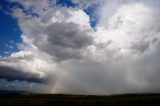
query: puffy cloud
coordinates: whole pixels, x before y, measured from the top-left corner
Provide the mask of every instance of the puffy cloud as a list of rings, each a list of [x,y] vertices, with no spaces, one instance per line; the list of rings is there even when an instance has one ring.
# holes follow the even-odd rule
[[[47,69],[52,68],[54,68],[55,65],[49,62],[49,59],[48,61],[44,61],[44,59],[37,58],[36,55],[38,54],[34,55],[33,53],[25,51],[19,51],[21,52],[14,53],[9,57],[1,57],[0,66],[1,73],[0,76],[1,78],[6,79],[10,81],[18,80],[21,81],[25,81],[41,83],[48,83],[49,79],[50,79],[50,75],[48,75],[54,72],[54,71],[51,72]],[[42,54],[41,55],[42,57]]]
[[[140,3],[135,3],[137,4],[129,4],[122,6],[120,7],[122,8],[117,9],[117,12],[110,18],[109,19],[109,23],[108,21],[107,26],[105,22],[103,25],[101,23],[99,27],[100,27],[99,34],[100,32],[101,36],[98,36],[97,42],[106,42],[110,41],[113,43],[109,44],[116,47],[112,47],[112,49],[117,48],[118,48],[122,51],[131,52],[129,51],[138,52],[144,52],[148,48],[154,43],[159,41],[157,39],[159,35],[159,26],[156,24],[159,23],[159,19],[157,17],[156,19],[157,13],[157,11],[155,11],[151,8],[144,4]],[[102,26],[105,26],[106,29],[101,29]],[[143,25],[146,24],[145,26]]]
[[[23,42],[20,46],[21,51],[16,53],[12,53],[10,57],[1,57],[1,68],[4,72],[1,74],[1,78],[7,79],[9,81],[16,81],[14,80],[33,82],[40,83],[44,83],[53,82],[49,85],[52,85],[54,81],[53,80],[61,73],[56,70],[57,65],[56,60],[62,60],[74,58],[81,58],[83,51],[86,47],[92,43],[92,36],[88,33],[93,31],[92,30],[89,24],[89,17],[82,10],[71,8],[72,9],[63,8],[63,7],[56,10],[52,7],[48,7],[48,4],[44,7],[40,8],[34,5],[34,2],[27,0],[23,2],[17,0],[13,2],[17,2],[24,6],[25,11],[19,8],[15,8],[13,11],[13,15],[17,20],[21,30],[23,31],[22,38]],[[32,9],[31,13],[26,12],[27,9],[28,11],[31,7]],[[46,8],[42,13],[39,11]],[[36,17],[34,14],[41,14]],[[47,1],[44,2],[48,3]],[[49,14],[54,13],[51,15]]]
[[[125,89],[126,92],[139,92],[139,89],[142,93],[147,91],[150,92],[156,91],[154,92],[159,92],[159,85],[157,81],[150,78],[153,77],[158,80],[158,77],[159,71],[156,70],[160,68],[156,64],[159,60],[154,58],[159,56],[159,38],[160,36],[158,23],[160,22],[159,18],[156,17],[159,16],[157,8],[153,7],[154,2],[151,0],[149,4],[143,1],[135,1],[129,0],[125,2],[121,0],[119,1],[107,2],[115,5],[107,9],[107,6],[102,7],[104,11],[100,12],[100,22],[97,27],[97,31],[95,35],[95,40],[98,44],[98,48],[94,48],[94,58],[98,57],[101,61],[105,62],[109,62],[109,66],[110,68],[107,73],[111,73],[113,71],[119,72],[120,70],[124,70],[120,73],[126,74],[125,81],[121,81],[123,82],[127,81],[122,89]],[[115,76],[120,80],[121,75]],[[110,10],[111,15],[106,13]],[[152,6],[150,5],[152,1]],[[118,67],[116,69],[113,67]],[[113,9],[115,11],[111,11]],[[120,61],[120,63],[116,62]],[[118,68],[120,66],[122,68]],[[129,86],[129,88],[126,87]]]
[[[65,59],[72,58],[78,58],[82,56],[82,53],[84,49],[85,48],[89,45],[93,43],[91,34],[93,31],[90,25],[89,20],[89,16],[85,14],[86,13],[81,10],[72,8],[71,9],[63,8],[62,9],[56,10],[50,10],[40,17],[36,17],[30,16],[33,18],[26,19],[27,15],[20,10],[19,9],[14,11],[13,15],[18,18],[19,23],[20,27],[23,32],[24,33],[22,37],[24,42],[28,45],[33,47],[37,47],[43,51],[48,53],[52,55],[53,57],[55,54],[55,58],[59,58],[58,60],[62,58]],[[47,14],[51,14],[51,12],[54,12],[52,16],[53,17],[48,18],[46,16]],[[44,21],[44,16],[49,21]]]
[[[48,53],[61,59],[62,57],[62,61],[64,59],[76,58],[81,57],[83,51],[88,45],[92,44],[92,40],[91,36],[87,35],[87,31],[81,30],[77,24],[71,23],[54,23],[54,24],[47,26],[46,30],[47,40],[48,44],[39,46],[39,48]]]
[[[159,32],[159,28],[158,24],[160,21],[157,17],[158,10],[154,8],[146,3],[142,1],[140,2],[134,1],[110,1],[108,5],[113,3],[114,7],[109,8],[115,10],[112,14],[107,14],[106,8],[106,4],[102,7],[105,11],[100,13],[100,22],[97,26],[97,30],[94,34],[94,39],[95,43],[90,45],[86,50],[86,56],[84,60],[78,61],[67,61],[61,66],[70,71],[64,72],[64,73],[58,82],[53,88],[53,92],[76,93],[86,93],[93,94],[116,93],[124,93],[147,92],[159,92],[159,86],[158,80],[159,70],[158,72],[159,67],[158,63],[159,59],[154,57],[159,57]],[[108,15],[110,16],[103,16],[103,14]]]
[[[25,7],[25,10],[33,9],[29,14],[22,9],[13,9],[13,16],[17,18],[20,29],[23,33],[22,36],[23,42],[20,46],[21,52],[13,53],[8,57],[1,57],[0,63],[0,67],[3,72],[0,77],[9,80],[22,80],[29,81],[22,86],[31,85],[28,83],[48,81],[47,87],[42,87],[41,91],[56,93],[65,93],[88,94],[98,94],[121,93],[152,92],[159,92],[160,84],[158,83],[159,79],[159,58],[160,50],[159,46],[160,42],[159,11],[158,5],[160,2],[156,0],[113,0],[98,1],[85,0],[87,1],[76,0],[75,2],[87,7],[99,2],[103,2],[96,12],[98,12],[99,21],[96,27],[96,31],[94,31],[90,25],[90,20],[88,15],[81,9],[69,7],[70,8],[57,6],[54,1],[51,2],[55,5],[49,6],[50,2],[46,0],[44,4],[38,0],[35,2],[42,3],[38,8],[37,4],[29,0],[23,1],[15,0]],[[33,88],[36,88],[36,84],[34,84]],[[37,17],[33,14],[39,15]]]

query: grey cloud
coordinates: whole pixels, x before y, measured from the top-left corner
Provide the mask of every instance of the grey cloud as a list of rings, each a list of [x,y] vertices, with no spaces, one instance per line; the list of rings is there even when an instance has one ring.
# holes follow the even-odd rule
[[[86,31],[81,29],[81,27],[77,24],[73,23],[69,22],[71,23],[54,23],[44,28],[44,35],[46,35],[47,39],[47,43],[43,44],[40,44],[42,43],[36,41],[34,42],[36,46],[38,46],[41,50],[57,57],[58,57],[59,60],[74,58],[80,58],[82,56],[83,50],[84,49],[88,46],[92,44],[93,43],[93,39],[91,35],[89,35],[87,29]]]
[[[136,44],[132,45],[131,50],[135,50],[137,52],[143,53],[149,49],[150,43],[146,42],[142,42],[144,41],[140,42],[140,44]]]
[[[48,42],[52,45],[61,46],[64,48],[80,49],[89,45],[92,44],[92,40],[91,35],[86,35],[88,34],[84,31],[80,29],[79,25],[72,23],[55,23],[46,27],[46,33],[44,34],[48,35],[48,39],[47,37]]]
[[[159,87],[158,80],[156,81],[153,79],[148,78],[152,76],[148,71],[146,67],[147,64],[144,61],[143,65],[142,62],[138,63],[135,62],[137,61],[132,61],[131,59],[127,58],[128,59],[113,60],[109,63],[100,63],[92,61],[85,60],[83,63],[77,62],[70,64],[63,65],[60,67],[62,67],[66,70],[66,74],[62,75],[58,81],[57,80],[57,85],[53,86],[53,93],[59,93],[57,92],[65,93],[86,94],[110,94],[123,93],[152,92],[158,92],[158,89],[157,91],[155,86]],[[154,72],[156,72],[155,70],[154,68]],[[154,74],[158,74],[158,71],[157,73]],[[155,77],[158,78],[158,76]],[[149,81],[146,80],[150,79],[149,80]]]
[[[29,51],[35,53],[36,57],[33,56],[29,57],[25,57],[27,63],[41,63],[32,68],[37,71],[43,67],[42,71],[45,73],[49,73],[51,71],[56,71],[49,77],[55,77],[50,79],[49,78],[50,92],[55,93],[98,94],[121,93],[153,92],[160,92],[159,76],[160,74],[159,68],[160,70],[160,49],[159,47],[160,43],[159,24],[159,20],[155,14],[151,10],[157,10],[158,7],[152,8],[158,3],[155,3],[151,0],[146,0],[147,3],[143,0],[102,0],[104,3],[101,9],[104,11],[97,11],[101,14],[100,23],[97,24],[97,31],[93,32],[90,29],[73,22],[67,22],[68,18],[72,17],[67,10],[74,11],[69,8],[65,8],[64,11],[54,10],[42,13],[40,17],[32,17],[27,20],[25,19],[26,15],[24,15],[23,20],[19,21],[19,24],[24,34],[23,39],[25,43],[29,44],[36,48],[28,47],[23,47],[24,51]],[[31,74],[27,72],[21,72],[21,70],[2,66],[1,68],[2,72],[0,78],[5,78],[9,81],[22,80],[39,83],[46,81],[48,79],[48,75],[42,78],[40,78],[38,74]],[[84,0],[76,0],[79,2],[83,1],[82,5],[87,4],[88,7],[98,1]],[[20,62],[23,58],[14,59],[5,60],[8,62],[6,63]],[[116,28],[111,28],[106,27],[111,20],[111,26],[116,26]],[[120,8],[124,6],[125,4],[126,8],[122,8],[121,11],[116,11]],[[116,17],[111,17],[115,15],[121,16],[119,19]],[[138,5],[136,4],[152,4],[153,5]],[[95,34],[94,39],[89,33]],[[55,19],[53,23],[52,20],[52,14]],[[99,25],[103,29],[98,29]],[[38,60],[34,61],[33,57]],[[32,64],[27,65],[32,67]],[[62,61],[57,61],[54,59],[60,60]],[[133,51],[137,52],[132,54]],[[57,17],[56,14],[60,14]],[[17,17],[19,19],[21,15]],[[42,61],[39,61],[40,57]],[[113,20],[108,19],[113,18]],[[42,54],[39,53],[46,53]]]
[[[74,22],[68,22],[68,18],[69,19],[73,17],[71,13],[71,11],[77,11],[73,9],[69,10],[65,8],[59,9],[58,11],[50,9],[47,11],[45,11],[41,17],[33,17],[29,19],[26,19],[24,18],[28,16],[26,15],[22,16],[24,17],[19,18],[19,23],[20,27],[24,34],[24,38],[25,36],[27,39],[26,44],[29,41],[34,45],[44,52],[45,52],[53,56],[58,60],[63,60],[77,58],[81,58],[83,54],[84,49],[86,48],[93,43],[93,36],[90,34],[92,31],[88,26],[84,25],[84,27]],[[51,22],[53,15],[58,21],[59,22]],[[15,16],[17,11],[16,12],[15,10]]]
[[[20,70],[12,68],[13,67],[0,66],[0,79],[7,79],[9,81],[13,81],[17,80],[21,81],[25,81],[39,83],[47,83],[47,81],[50,80],[46,77],[47,78],[39,78],[41,77],[37,74],[30,73],[28,72],[24,72]]]
[[[158,92],[160,91],[159,86],[160,88],[159,80],[160,68],[159,64],[160,60],[156,57],[159,57],[160,49],[159,47],[156,47],[157,49],[153,54],[151,53],[144,55],[139,56],[138,59],[132,59],[131,57],[125,56],[120,57],[122,58],[117,59],[113,59],[109,62],[104,61],[102,63],[85,60],[86,61],[81,63],[79,62],[71,62],[71,64],[67,64],[63,66],[66,71],[67,74],[63,75],[59,81],[59,85],[62,85],[58,87],[52,92],[60,92],[59,89],[62,89],[62,92],[67,93],[67,92],[72,93],[80,93],[85,94],[86,92],[89,94],[99,94],[120,93],[131,93],[144,92],[142,93],[149,92]]]

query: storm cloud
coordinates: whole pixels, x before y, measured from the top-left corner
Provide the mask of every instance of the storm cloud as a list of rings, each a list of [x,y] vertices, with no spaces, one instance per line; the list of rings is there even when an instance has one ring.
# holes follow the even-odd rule
[[[12,0],[12,2],[16,2],[23,6],[25,9],[17,8],[12,9],[12,16],[17,19],[19,27],[23,33],[21,35],[23,43],[19,45],[20,51],[12,54],[7,57],[1,57],[0,68],[1,71],[0,78],[7,79],[8,81],[21,80],[38,83],[43,83],[48,82],[46,87],[42,87],[45,92],[54,93],[90,94],[102,94],[125,93],[129,93],[160,92],[159,76],[160,74],[160,46],[160,18],[159,20],[160,13],[159,9],[160,1],[158,0],[94,0],[96,1],[88,0],[77,0],[73,2],[77,4],[75,7],[67,7],[56,4],[56,1],[50,0],[41,1],[37,0],[37,4],[29,0],[24,1],[18,0]],[[98,20],[95,28],[91,28],[90,14],[85,13],[84,8],[98,6],[95,14],[96,14],[99,20]],[[30,14],[25,11],[31,9],[32,10]]]
[[[11,67],[0,66],[1,73],[0,74],[0,78],[3,79],[7,79],[9,81],[13,81],[17,80],[22,81],[26,81],[39,83],[43,83],[47,82],[47,78],[45,79],[46,78],[42,78],[42,79],[38,77],[40,76],[32,73],[33,74],[31,74],[23,72],[19,70],[13,69],[12,67],[10,68]]]

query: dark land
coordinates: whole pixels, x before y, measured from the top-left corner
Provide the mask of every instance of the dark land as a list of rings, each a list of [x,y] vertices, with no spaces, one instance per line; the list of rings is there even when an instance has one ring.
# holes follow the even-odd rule
[[[0,106],[160,106],[160,94],[134,94],[116,95],[101,96],[93,95],[72,95],[54,94],[33,94],[27,93],[23,92],[25,93],[1,93],[0,96]]]

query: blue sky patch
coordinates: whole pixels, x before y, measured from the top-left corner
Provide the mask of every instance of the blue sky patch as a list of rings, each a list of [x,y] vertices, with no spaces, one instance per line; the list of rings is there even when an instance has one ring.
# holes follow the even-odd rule
[[[9,55],[13,52],[18,51],[18,49],[16,45],[18,44],[16,43],[21,43],[22,41],[20,37],[21,33],[21,31],[20,31],[16,21],[16,19],[15,19],[10,15],[8,13],[10,8],[10,4],[4,1],[3,3],[1,0],[0,5],[1,8],[0,13],[0,54],[1,56],[5,56]]]
[[[56,0],[56,3],[59,5],[67,7],[75,7],[77,5],[75,4],[70,0]]]
[[[94,29],[96,26],[98,21],[98,17],[95,15],[95,11],[97,7],[89,7],[83,11],[87,12],[85,13],[89,15],[90,19],[90,24]]]

